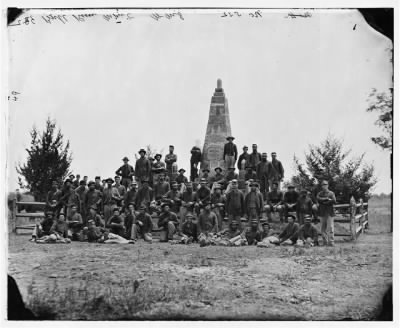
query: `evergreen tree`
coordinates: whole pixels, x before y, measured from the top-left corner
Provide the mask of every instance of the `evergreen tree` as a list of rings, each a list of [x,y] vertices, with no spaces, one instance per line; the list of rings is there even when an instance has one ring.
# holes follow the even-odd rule
[[[351,151],[343,149],[343,142],[329,135],[320,145],[310,145],[308,150],[305,154],[305,164],[301,163],[299,159],[295,156],[294,161],[295,170],[296,174],[292,177],[291,182],[299,189],[305,189],[311,191],[314,196],[320,189],[320,182],[326,179],[329,183],[329,188],[335,192],[338,203],[348,203],[352,195],[357,200],[362,198],[366,201],[369,197],[369,193],[372,187],[376,184],[377,180],[374,176],[374,167],[370,164],[363,163],[364,159],[364,154],[355,158],[347,159]]]
[[[26,149],[28,156],[27,160],[25,164],[19,164],[16,168],[19,175],[19,184],[21,188],[29,189],[34,195],[36,200],[43,201],[47,192],[51,187],[52,181],[55,180],[62,182],[69,173],[69,169],[72,161],[72,157],[69,151],[70,145],[68,140],[64,147],[64,137],[60,130],[56,131],[56,122],[47,118],[45,130],[41,133],[34,126],[30,132],[31,138],[31,142],[30,149]]]

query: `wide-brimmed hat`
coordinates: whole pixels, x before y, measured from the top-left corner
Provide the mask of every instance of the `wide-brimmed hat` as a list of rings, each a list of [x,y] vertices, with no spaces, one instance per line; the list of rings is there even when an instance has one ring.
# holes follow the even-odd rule
[[[231,140],[229,139],[233,140],[236,139],[232,136],[228,136],[227,138],[226,136],[226,140]]]
[[[138,152],[139,154],[143,152],[144,152],[145,155],[147,153],[145,149],[140,149]]]
[[[220,170],[222,173],[223,169],[221,167],[217,167],[213,170],[215,171]]]
[[[201,170],[203,171],[201,172],[209,172],[211,171],[207,168],[205,168]]]
[[[179,174],[181,172],[186,172],[186,170],[182,168],[178,170]]]
[[[129,161],[129,158],[125,156],[122,160],[125,161]]]
[[[139,210],[146,210],[146,206],[144,205],[140,205]]]
[[[108,183],[109,182],[114,183],[114,180],[111,178],[107,178],[105,181]]]
[[[161,207],[162,210],[165,206],[170,206],[170,202],[163,202],[165,203],[161,203],[160,207]]]
[[[312,220],[312,216],[310,215],[305,215],[304,217],[304,221],[307,222],[311,222]]]
[[[161,154],[157,154],[153,157],[155,158],[159,157],[162,158],[162,155]]]

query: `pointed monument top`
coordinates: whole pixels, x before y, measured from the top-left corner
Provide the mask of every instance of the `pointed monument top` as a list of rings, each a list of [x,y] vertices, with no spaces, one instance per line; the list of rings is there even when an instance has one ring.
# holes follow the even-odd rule
[[[220,89],[222,88],[222,80],[221,79],[217,79],[217,88]]]

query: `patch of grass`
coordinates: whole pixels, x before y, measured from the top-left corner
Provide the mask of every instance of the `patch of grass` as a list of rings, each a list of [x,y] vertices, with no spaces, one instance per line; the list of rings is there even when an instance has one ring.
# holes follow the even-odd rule
[[[158,303],[167,303],[173,301],[180,301],[190,298],[190,300],[202,300],[207,298],[207,293],[202,284],[194,284],[178,286],[172,286],[166,285],[155,287],[148,284],[141,284],[136,280],[126,280],[121,282],[116,286],[106,279],[100,285],[89,281],[91,280],[82,281],[80,285],[73,287],[61,288],[55,280],[54,284],[50,287],[44,290],[37,289],[34,280],[28,288],[28,307],[38,316],[42,319],[49,320],[53,319],[74,320],[124,320],[137,319],[138,313],[150,310],[153,304]]]

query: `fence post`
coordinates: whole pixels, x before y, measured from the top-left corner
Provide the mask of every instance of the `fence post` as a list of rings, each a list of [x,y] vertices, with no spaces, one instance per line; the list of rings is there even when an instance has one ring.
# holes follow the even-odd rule
[[[350,200],[349,208],[350,216],[350,227],[351,239],[354,240],[356,239],[355,220],[356,212],[356,203],[354,197],[352,196]]]
[[[15,197],[12,201],[12,210],[11,208],[12,216],[11,221],[12,228],[12,232],[16,233],[16,221],[17,205],[17,200]]]
[[[360,218],[359,225],[361,225],[361,233],[364,233],[364,224],[363,226],[364,220],[364,205],[363,200],[361,197],[359,201],[360,203],[360,213],[362,216]]]

